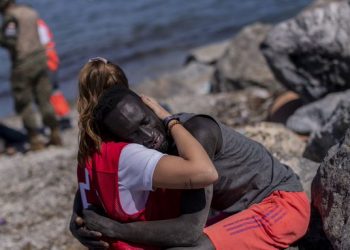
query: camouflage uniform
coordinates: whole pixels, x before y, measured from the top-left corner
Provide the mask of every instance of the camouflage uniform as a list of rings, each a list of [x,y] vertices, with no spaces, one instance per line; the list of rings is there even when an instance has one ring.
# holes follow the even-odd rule
[[[1,32],[0,41],[0,45],[9,50],[12,62],[12,69],[11,80],[16,112],[22,117],[24,125],[28,132],[30,138],[37,135],[38,127],[33,112],[32,102],[35,101],[42,116],[43,124],[49,127],[57,134],[58,122],[55,116],[54,111],[50,102],[52,87],[49,81],[46,63],[46,57],[45,50],[40,41],[37,26],[38,15],[35,10],[27,6],[18,4],[13,4],[4,11],[4,20]]]

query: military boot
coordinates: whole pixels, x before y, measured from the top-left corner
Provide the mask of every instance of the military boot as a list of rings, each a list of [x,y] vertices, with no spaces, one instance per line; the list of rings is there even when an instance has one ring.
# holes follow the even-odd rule
[[[58,146],[62,146],[63,144],[61,136],[60,129],[58,128],[55,128],[51,129],[51,132],[49,144]]]

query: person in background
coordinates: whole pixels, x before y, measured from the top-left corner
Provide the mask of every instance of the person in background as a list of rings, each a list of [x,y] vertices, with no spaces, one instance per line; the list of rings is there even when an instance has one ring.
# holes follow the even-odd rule
[[[2,152],[8,154],[6,155],[11,155],[16,153],[19,152],[26,152],[27,136],[23,133],[20,131],[5,125],[0,122],[0,156]]]
[[[84,133],[89,133],[96,142],[107,141],[111,143],[122,142],[140,144],[149,149],[155,149],[170,155],[181,155],[182,149],[172,142],[178,140],[173,134],[173,124],[179,122],[196,138],[206,151],[219,175],[219,179],[212,185],[204,189],[193,184],[191,177],[187,183],[186,190],[182,190],[180,203],[180,216],[166,220],[128,221],[104,217],[92,211],[84,210],[84,223],[77,215],[82,207],[87,207],[86,196],[90,192],[87,183],[93,185],[105,183],[102,178],[96,179],[81,178],[80,191],[76,197],[70,227],[72,234],[88,247],[107,247],[101,235],[114,239],[164,248],[169,247],[188,249],[282,249],[287,247],[305,234],[307,229],[310,215],[310,204],[297,176],[289,167],[279,162],[260,144],[247,138],[213,118],[206,115],[184,113],[171,115],[152,99],[140,97],[125,86],[110,86],[117,85],[115,73],[104,69],[110,65],[108,61],[102,59],[89,67],[87,76],[92,73],[95,77],[86,77],[79,84],[84,86],[81,99],[92,105],[82,117],[89,126],[82,126]],[[127,216],[133,216],[144,212],[143,207],[148,205],[144,199],[137,199],[137,195],[141,192],[143,183],[157,183],[157,171],[143,171],[142,167],[135,171],[131,178],[114,193],[122,200],[118,194],[122,194],[121,190],[127,189],[131,192],[129,202],[125,203],[121,202],[121,213]],[[163,199],[158,200],[158,210],[165,212],[177,206],[166,202],[172,198],[176,202],[176,196],[172,197],[168,194]],[[207,222],[210,207],[220,214]],[[100,156],[102,160],[117,157],[110,151]],[[122,181],[116,185],[108,185],[108,191],[117,190]],[[132,202],[136,203],[132,215],[127,209]],[[96,146],[83,144],[86,150],[96,150]],[[95,200],[104,201],[109,200],[100,193]],[[138,159],[137,154],[125,161],[127,164]],[[180,163],[173,166],[176,171],[183,169]],[[110,207],[100,206],[110,216]],[[108,165],[108,174],[116,164]],[[167,188],[185,188],[167,184]],[[175,182],[173,175],[169,174],[169,180]],[[109,204],[119,204],[114,198]],[[139,186],[134,183],[135,179],[140,179]],[[142,166],[142,156],[138,166]],[[136,249],[134,248],[113,248],[117,249]],[[122,174],[130,170],[126,168]]]
[[[55,113],[59,120],[61,128],[66,128],[71,127],[70,114],[70,107],[62,92],[59,87],[58,72],[60,61],[56,50],[55,45],[53,34],[51,30],[47,24],[44,20],[40,18],[37,22],[38,22],[38,27],[39,37],[42,44],[45,47],[47,59],[47,64],[49,76],[53,89],[53,92],[51,96],[50,101],[54,109]]]
[[[58,121],[55,116],[54,111],[50,102],[50,98],[52,91],[52,87],[49,81],[47,70],[45,50],[39,39],[37,24],[39,18],[37,12],[31,7],[21,4],[16,4],[14,0],[0,0],[0,11],[3,16],[3,22],[0,35],[0,45],[8,50],[12,61],[11,76],[12,93],[14,98],[16,112],[22,117],[24,126],[28,134],[31,150],[38,150],[42,149],[46,146],[44,141],[39,132],[39,128],[33,110],[32,103],[35,102],[42,116],[42,120],[44,125],[50,128],[50,132],[49,144],[56,145],[62,145],[62,141]]]

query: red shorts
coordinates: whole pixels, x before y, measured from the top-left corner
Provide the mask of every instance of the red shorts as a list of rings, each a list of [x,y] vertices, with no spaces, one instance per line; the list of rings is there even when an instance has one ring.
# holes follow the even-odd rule
[[[230,216],[212,225],[205,228],[204,231],[212,241],[217,250],[228,250],[232,249],[239,250],[252,249],[261,250],[282,249],[286,248],[305,234],[307,230],[310,218],[310,204],[306,194],[303,192],[297,192],[275,191],[261,202],[253,205],[246,209],[236,214]]]

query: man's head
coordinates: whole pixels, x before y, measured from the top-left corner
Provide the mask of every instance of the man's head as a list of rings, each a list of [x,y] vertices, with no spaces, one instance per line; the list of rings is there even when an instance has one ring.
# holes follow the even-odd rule
[[[2,12],[7,8],[9,4],[14,2],[14,0],[0,0],[0,12]]]
[[[152,148],[164,152],[168,149],[168,144],[165,127],[160,119],[155,115],[153,111],[146,106],[138,95],[129,89],[119,85],[107,90],[101,97],[94,113],[94,121],[97,126],[98,130],[107,129],[108,134],[112,136],[112,138],[117,140],[141,144],[149,148]]]

